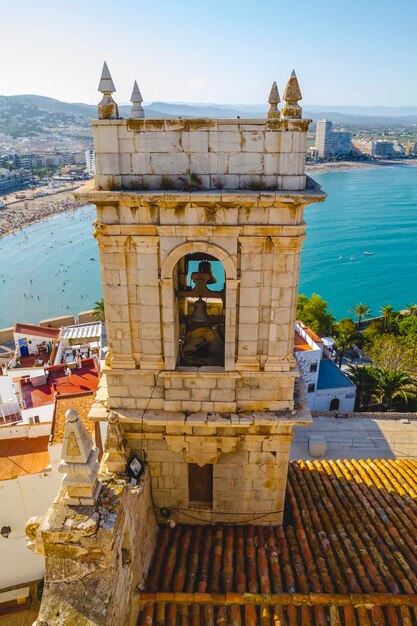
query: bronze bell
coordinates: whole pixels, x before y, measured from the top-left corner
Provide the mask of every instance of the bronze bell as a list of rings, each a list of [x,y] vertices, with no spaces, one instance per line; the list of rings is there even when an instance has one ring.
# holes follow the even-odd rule
[[[205,323],[210,322],[210,317],[207,312],[207,305],[205,301],[201,297],[195,301],[194,305],[194,309],[192,314],[190,318],[190,321],[198,323]]]
[[[199,273],[203,273],[209,275],[210,277],[206,284],[209,285],[209,284],[213,284],[217,282],[217,280],[212,271],[212,267],[210,261],[205,260],[200,262],[198,267],[198,271]]]

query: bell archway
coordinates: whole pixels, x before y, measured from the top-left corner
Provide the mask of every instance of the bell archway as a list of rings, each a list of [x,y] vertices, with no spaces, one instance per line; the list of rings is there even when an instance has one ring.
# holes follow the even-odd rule
[[[166,259],[161,274],[165,369],[174,370],[183,367],[191,368],[218,367],[230,370],[234,368],[235,354],[235,340],[236,294],[237,286],[235,265],[229,255],[216,246],[195,243],[191,246],[180,246]]]

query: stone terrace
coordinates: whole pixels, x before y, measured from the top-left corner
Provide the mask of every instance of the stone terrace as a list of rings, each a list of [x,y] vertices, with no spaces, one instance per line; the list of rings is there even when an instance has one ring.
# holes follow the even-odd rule
[[[285,514],[283,526],[193,526],[161,527],[146,592],[137,594],[142,609],[138,622],[140,626],[155,624],[214,624],[219,623],[306,626],[329,624],[333,626],[408,625],[417,624],[417,485],[415,460],[290,462]]]

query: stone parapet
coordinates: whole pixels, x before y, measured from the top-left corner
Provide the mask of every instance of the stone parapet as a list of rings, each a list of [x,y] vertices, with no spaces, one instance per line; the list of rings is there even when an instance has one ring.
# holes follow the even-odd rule
[[[101,119],[92,122],[94,139],[96,171],[96,187],[106,188],[117,185],[122,188],[182,188],[188,185],[208,189],[243,189],[252,187],[291,190],[305,189],[306,181],[304,173],[307,129],[311,120],[293,119],[244,120],[240,119],[198,119],[176,120],[131,119],[127,120]]]

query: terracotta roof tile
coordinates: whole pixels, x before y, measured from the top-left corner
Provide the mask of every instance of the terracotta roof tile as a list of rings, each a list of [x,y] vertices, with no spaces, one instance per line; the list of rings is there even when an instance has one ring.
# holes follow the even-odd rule
[[[95,392],[85,392],[80,394],[61,396],[56,395],[51,435],[51,445],[62,444],[65,425],[65,413],[71,408],[76,410],[79,414],[80,418],[90,435],[94,438],[95,424],[87,417],[95,397]]]
[[[366,461],[302,461],[290,463],[284,524],[280,526],[178,526],[173,529],[162,525],[150,573],[147,592],[137,595],[142,607],[138,624],[210,624],[316,626],[397,626],[417,624],[417,460],[396,460]]]

